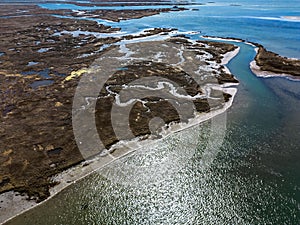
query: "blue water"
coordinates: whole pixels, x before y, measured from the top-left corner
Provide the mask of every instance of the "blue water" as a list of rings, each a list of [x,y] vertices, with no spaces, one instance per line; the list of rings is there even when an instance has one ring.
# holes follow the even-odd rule
[[[59,9],[63,9],[82,10],[97,10],[101,9],[106,10],[127,10],[129,9],[134,10],[151,9],[168,8],[172,8],[172,6],[168,5],[164,5],[146,6],[79,6],[75,4],[70,4],[52,3],[43,3],[38,5],[43,8],[55,10]]]
[[[97,173],[82,180],[71,186],[44,204],[16,218],[7,224],[176,224],[300,224],[300,101],[300,83],[283,78],[257,78],[248,67],[255,55],[254,47],[243,43],[232,42],[241,48],[239,54],[227,65],[240,82],[234,102],[227,114],[227,127],[226,134],[219,153],[212,166],[204,172],[201,168],[201,155],[206,143],[211,121],[202,124],[179,133],[163,142],[159,148],[170,147],[179,151],[195,151],[194,155],[180,171],[170,171],[157,179],[158,183],[146,183],[138,187],[129,187],[114,183]],[[202,31],[189,37],[197,40],[202,35],[240,38],[263,44],[269,49],[286,56],[300,58],[300,22],[282,20],[280,16],[300,16],[300,1],[247,1],[237,0],[233,2],[227,0],[196,7],[200,11],[173,12],[135,20],[123,21],[119,23],[109,23],[115,26],[120,26],[122,30],[131,33],[154,27],[175,27],[182,31]],[[187,144],[183,148],[183,144],[197,137],[200,141],[196,148]],[[116,166],[113,165],[106,170],[113,172]],[[229,6],[233,3],[242,6]],[[135,157],[130,155],[128,162]],[[139,179],[144,180],[142,175]]]
[[[52,84],[55,82],[52,80],[38,80],[40,81],[35,81],[31,84],[29,85],[34,89],[36,89],[43,86],[47,86]]]
[[[49,78],[53,78],[49,75],[50,71],[47,67],[47,69],[45,69],[41,71],[37,71],[31,70],[33,71],[22,72],[21,74],[26,76],[27,75],[33,75],[37,74],[41,76],[43,78],[47,78],[45,79]]]
[[[216,1],[216,3],[196,6],[186,6],[186,8],[193,9],[197,9],[200,11],[188,11],[168,13],[157,15],[136,20],[132,20],[122,21],[119,23],[100,21],[100,22],[117,27],[121,27],[123,31],[130,33],[139,31],[143,29],[155,27],[174,27],[182,31],[199,31],[203,35],[240,38],[246,40],[263,44],[268,49],[276,52],[282,55],[290,57],[300,58],[300,20],[289,20],[281,18],[283,16],[300,16],[300,1],[293,0],[288,2],[275,0],[271,1],[230,1]],[[49,9],[65,9],[67,8],[75,10],[91,9],[105,9],[102,7],[94,7],[78,6],[70,4],[52,4],[48,3],[39,5]],[[162,6],[135,6],[138,8],[159,8]],[[131,8],[130,6],[122,7],[111,6],[110,9],[122,9]],[[229,6],[233,3],[241,5],[239,6]]]

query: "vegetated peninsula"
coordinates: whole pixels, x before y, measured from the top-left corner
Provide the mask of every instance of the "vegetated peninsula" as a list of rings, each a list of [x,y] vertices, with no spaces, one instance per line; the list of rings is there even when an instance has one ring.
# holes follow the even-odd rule
[[[257,47],[257,56],[256,54],[255,59],[256,60],[251,63],[251,68],[254,73],[260,76],[269,76],[267,75],[279,76],[281,75],[295,77],[293,78],[298,79],[300,76],[300,60],[298,59],[293,59],[285,57],[283,57],[273,52],[266,50],[263,46],[259,44],[255,44]]]

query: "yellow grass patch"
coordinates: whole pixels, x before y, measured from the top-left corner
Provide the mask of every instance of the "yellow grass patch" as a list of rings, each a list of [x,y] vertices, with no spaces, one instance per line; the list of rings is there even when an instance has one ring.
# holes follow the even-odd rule
[[[86,69],[81,69],[77,71],[72,71],[70,75],[65,78],[65,81],[68,81],[76,77],[78,77],[82,75],[84,73],[88,72],[88,70]]]
[[[5,150],[2,154],[3,156],[7,156],[11,154],[13,151],[12,149],[7,149],[9,150]]]
[[[60,102],[56,102],[55,105],[55,107],[59,107],[64,105]]]
[[[6,166],[11,165],[12,161],[12,157],[8,157],[10,158],[1,165]]]

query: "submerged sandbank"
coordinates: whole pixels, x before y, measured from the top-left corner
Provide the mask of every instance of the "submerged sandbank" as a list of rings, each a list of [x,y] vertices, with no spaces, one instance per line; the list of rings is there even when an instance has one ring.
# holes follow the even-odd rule
[[[300,16],[283,16],[280,18],[291,20],[300,21]]]

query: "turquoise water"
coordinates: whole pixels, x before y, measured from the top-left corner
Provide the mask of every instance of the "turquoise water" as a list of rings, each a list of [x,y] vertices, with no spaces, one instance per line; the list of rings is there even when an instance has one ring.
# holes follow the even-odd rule
[[[253,47],[244,43],[233,43],[241,47],[240,53],[227,65],[240,82],[234,103],[227,113],[226,135],[217,156],[209,168],[202,165],[202,156],[211,138],[217,140],[219,136],[209,133],[213,124],[211,120],[173,135],[148,149],[151,155],[131,155],[122,160],[123,165],[148,160],[153,163],[162,159],[161,153],[186,152],[193,152],[191,157],[179,159],[181,166],[178,170],[177,164],[168,164],[164,173],[157,172],[151,174],[151,180],[142,174],[148,174],[147,167],[135,174],[121,176],[122,182],[106,179],[103,174],[117,174],[121,164],[114,164],[72,185],[44,204],[16,218],[8,224],[150,224],[300,224],[300,218],[300,100],[300,83],[283,78],[258,78],[249,70],[249,64],[255,55]],[[156,16],[123,22],[119,24],[126,32],[135,32],[145,28],[159,26],[176,27],[183,31],[202,31],[202,34],[236,37],[265,44],[270,49],[288,56],[300,58],[299,22],[251,18],[249,16],[278,18],[283,15],[299,15],[299,1],[286,2],[282,1],[235,1],[243,6],[229,6],[230,1],[218,1],[215,6],[206,6],[197,11],[163,14]],[[122,185],[127,178],[133,185]],[[195,34],[190,37],[194,39],[199,38],[199,34]],[[157,168],[165,169],[160,164]],[[234,18],[227,18],[231,14]]]
[[[119,10],[126,10],[130,9],[135,10],[147,9],[152,8],[150,9],[167,8],[172,8],[172,6],[167,5],[149,6],[79,6],[74,4],[70,4],[52,3],[43,3],[38,5],[41,6],[39,7],[50,9],[63,9],[82,10],[96,10],[101,9],[108,10],[106,9]]]
[[[300,20],[288,20],[280,17],[285,16],[300,16],[300,2],[296,0],[288,1],[289,2],[275,0],[271,1],[230,1],[226,0],[213,3],[206,3],[206,5],[192,6],[185,6],[189,9],[197,9],[200,11],[187,11],[170,13],[157,15],[150,17],[146,17],[136,20],[121,21],[120,23],[108,22],[101,20],[97,20],[105,24],[120,27],[124,31],[129,33],[141,31],[143,29],[155,27],[174,27],[182,31],[196,31],[201,32],[201,35],[205,35],[225,37],[233,37],[260,43],[264,45],[265,47],[282,55],[290,57],[300,58]],[[39,5],[48,9],[67,8],[78,10],[87,8],[70,4],[53,4],[48,3]],[[146,6],[146,8],[156,8],[161,6]],[[239,4],[241,6],[231,6],[232,3]],[[96,9],[104,7],[91,7],[89,9]],[[115,9],[119,9],[119,7],[111,7]],[[143,8],[144,6],[137,6]]]

